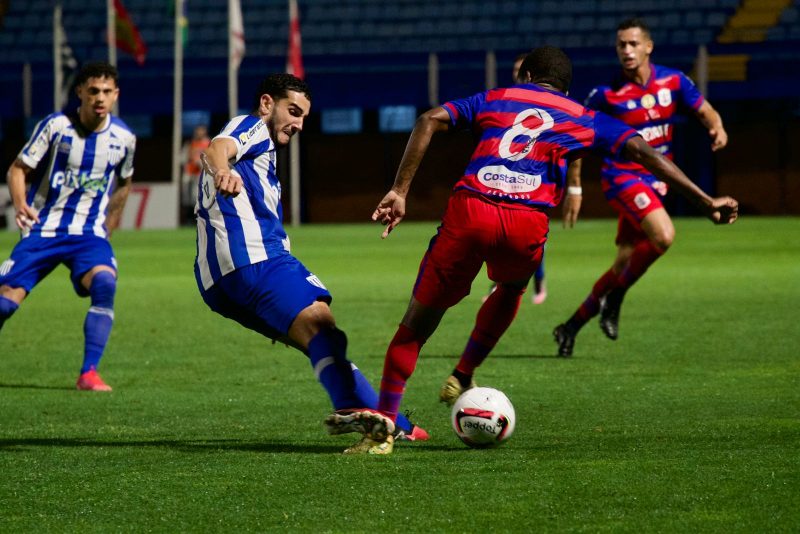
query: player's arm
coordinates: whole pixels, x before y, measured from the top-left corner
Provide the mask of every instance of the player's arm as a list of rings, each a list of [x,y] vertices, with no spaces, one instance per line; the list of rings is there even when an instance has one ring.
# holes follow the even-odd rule
[[[715,151],[725,147],[728,141],[728,137],[723,125],[721,117],[708,101],[706,100],[696,112],[696,116],[707,130],[712,140],[711,149]]]
[[[109,238],[114,230],[120,226],[122,214],[125,205],[131,189],[132,177],[128,177],[127,179],[119,178],[117,186],[110,198],[106,220],[106,226],[108,233]]]
[[[565,228],[572,228],[577,220],[582,201],[581,172],[582,166],[581,159],[576,159],[569,164],[567,172],[567,192],[563,206],[563,224]]]
[[[236,143],[233,139],[225,137],[219,137],[212,140],[211,144],[201,155],[201,161],[205,172],[213,176],[216,189],[226,197],[236,196],[241,192],[243,185],[241,177],[237,174],[233,173],[229,165],[229,161],[237,156],[238,151]]]
[[[683,173],[678,166],[648,145],[639,135],[629,138],[625,143],[622,154],[625,158],[640,164],[660,179],[668,183],[702,210],[715,224],[729,224],[734,222],[738,215],[738,203],[735,199],[726,196],[713,198],[706,194]]]
[[[30,227],[35,222],[40,222],[38,215],[37,210],[28,204],[26,197],[26,179],[28,175],[33,169],[17,158],[9,168],[7,173],[6,178],[15,212],[15,222],[20,229],[25,229]]]
[[[432,137],[437,132],[447,130],[451,123],[450,114],[442,107],[437,107],[428,111],[420,116],[416,122],[399,165],[395,180],[391,189],[379,203],[372,216],[372,221],[379,221],[386,226],[381,238],[386,238],[389,234],[402,220],[405,214],[405,200],[414,177],[429,145]]]

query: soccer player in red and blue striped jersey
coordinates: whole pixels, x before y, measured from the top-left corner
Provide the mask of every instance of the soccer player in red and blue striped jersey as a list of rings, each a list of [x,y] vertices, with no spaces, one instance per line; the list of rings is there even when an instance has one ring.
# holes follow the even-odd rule
[[[670,246],[674,238],[674,226],[661,201],[667,190],[666,184],[640,164],[607,154],[601,169],[601,184],[607,200],[619,215],[617,239],[618,253],[612,266],[595,283],[589,295],[568,321],[554,329],[554,335],[560,356],[571,357],[577,332],[593,317],[599,313],[601,330],[612,340],[617,339],[620,310],[624,294]],[[620,24],[617,31],[616,49],[622,68],[621,76],[611,85],[593,88],[586,101],[586,106],[614,116],[633,128],[656,150],[671,160],[673,129],[676,114],[682,110],[690,110],[710,132],[712,150],[717,151],[727,145],[727,135],[719,115],[687,76],[679,71],[650,63],[653,44],[647,25],[640,19],[628,19]],[[580,174],[580,162],[569,171]]]
[[[461,179],[456,184],[440,226],[422,260],[408,309],[387,350],[377,410],[338,411],[327,418],[325,423],[342,431],[360,431],[372,446],[359,449],[369,454],[388,454],[392,452],[391,432],[408,380],[415,368],[422,346],[433,333],[447,310],[469,294],[471,285],[484,263],[497,288],[480,308],[470,337],[453,374],[444,385],[453,401],[473,384],[472,376],[512,322],[527,284],[539,265],[550,224],[544,209],[556,206],[564,197],[568,164],[592,150],[619,155],[638,162],[703,206],[710,219],[728,223],[736,219],[737,201],[727,197],[712,199],[695,186],[675,165],[655,151],[631,128],[603,113],[592,111],[565,96],[572,77],[571,62],[562,50],[545,45],[528,54],[522,66],[527,83],[507,88],[493,89],[467,98],[448,102],[423,114],[417,121],[401,161],[392,189],[382,199],[371,217],[385,225],[384,239],[405,217],[405,201],[411,183],[434,133],[456,128],[468,128],[479,133],[480,140]]]

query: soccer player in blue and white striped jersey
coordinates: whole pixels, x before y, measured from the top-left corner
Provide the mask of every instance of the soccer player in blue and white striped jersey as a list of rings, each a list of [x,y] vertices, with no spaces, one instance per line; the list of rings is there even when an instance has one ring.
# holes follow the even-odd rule
[[[77,94],[81,103],[76,113],[53,113],[40,122],[7,173],[7,179],[22,238],[12,251],[10,258],[0,265],[0,328],[37,284],[61,263],[70,269],[73,286],[79,297],[90,297],[91,304],[84,323],[85,344],[84,359],[76,386],[80,390],[108,391],[112,390],[96,372],[113,324],[117,271],[116,259],[108,239],[112,230],[118,226],[131,183],[136,138],[129,128],[110,113],[119,94],[117,69],[109,63],[87,63],[77,77]],[[32,183],[26,193],[26,178]]]
[[[290,243],[282,225],[281,185],[276,172],[276,147],[288,144],[292,136],[301,130],[311,105],[310,89],[303,81],[289,74],[274,74],[266,77],[259,86],[251,114],[234,117],[211,142],[203,157],[203,172],[198,185],[197,218],[197,252],[195,276],[203,299],[212,310],[272,339],[291,345],[307,355],[318,379],[326,390],[336,410],[377,406],[377,394],[358,368],[346,358],[347,338],[337,327],[329,306],[332,297],[321,281],[290,253]],[[397,435],[409,440],[427,440],[427,433],[401,415],[397,421]],[[349,449],[344,452],[364,452]]]

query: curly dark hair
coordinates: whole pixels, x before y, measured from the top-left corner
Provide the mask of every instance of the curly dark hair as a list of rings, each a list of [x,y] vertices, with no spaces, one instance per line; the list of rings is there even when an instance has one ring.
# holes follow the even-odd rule
[[[551,85],[563,93],[567,92],[571,83],[572,75],[572,65],[568,56],[559,48],[546,45],[535,49],[527,55],[520,68],[520,73],[530,73],[532,83],[546,83]]]
[[[257,110],[260,104],[261,96],[268,93],[274,100],[278,100],[288,97],[288,91],[294,91],[302,93],[311,101],[311,91],[308,85],[302,80],[290,74],[284,73],[277,73],[269,75],[262,80],[255,94],[253,105],[253,109]]]
[[[76,86],[80,86],[87,82],[91,78],[111,78],[117,86],[118,84],[119,76],[117,68],[106,62],[99,61],[95,62],[90,62],[85,64],[78,73],[75,83]]]

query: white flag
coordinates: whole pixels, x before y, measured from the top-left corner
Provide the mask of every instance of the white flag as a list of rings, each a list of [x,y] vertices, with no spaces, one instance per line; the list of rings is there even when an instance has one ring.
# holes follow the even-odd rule
[[[240,0],[229,0],[229,38],[230,42],[229,51],[230,55],[229,60],[235,69],[237,70],[245,54],[245,48],[244,31]]]

